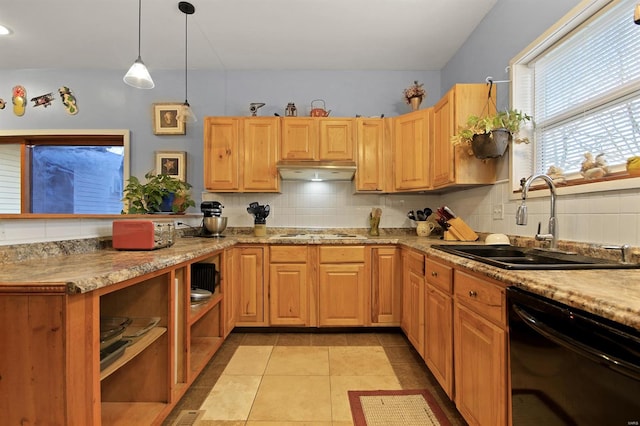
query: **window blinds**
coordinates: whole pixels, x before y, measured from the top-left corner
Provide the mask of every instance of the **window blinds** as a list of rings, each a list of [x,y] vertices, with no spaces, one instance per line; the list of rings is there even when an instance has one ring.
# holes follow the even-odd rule
[[[634,24],[632,20],[635,0],[622,0],[599,14],[529,65],[533,70],[534,116],[536,123],[536,172],[543,173],[552,165],[562,168],[566,173],[579,172],[585,152],[590,152],[595,156],[603,152],[610,165],[625,163],[627,157],[640,153],[640,57],[640,26]]]

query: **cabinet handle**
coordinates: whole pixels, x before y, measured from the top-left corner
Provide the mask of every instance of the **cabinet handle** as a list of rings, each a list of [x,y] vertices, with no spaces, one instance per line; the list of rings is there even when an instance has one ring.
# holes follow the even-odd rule
[[[477,292],[473,290],[470,290],[469,292],[469,296],[473,298],[477,297]]]
[[[437,277],[438,275],[439,274],[435,271],[432,271],[431,273],[432,277]]]

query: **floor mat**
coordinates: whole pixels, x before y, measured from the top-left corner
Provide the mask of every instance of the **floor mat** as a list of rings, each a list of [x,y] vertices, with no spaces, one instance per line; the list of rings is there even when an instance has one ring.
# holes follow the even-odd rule
[[[433,396],[425,389],[418,390],[372,391],[348,391],[350,405],[355,426],[451,426],[449,421]]]

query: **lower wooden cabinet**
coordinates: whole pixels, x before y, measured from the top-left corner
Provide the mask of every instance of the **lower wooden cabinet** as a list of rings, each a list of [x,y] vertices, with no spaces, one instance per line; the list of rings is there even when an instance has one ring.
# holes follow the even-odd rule
[[[270,251],[269,308],[271,325],[296,326],[309,326],[309,282],[308,278],[309,270],[308,265],[307,246],[271,246]]]
[[[267,305],[265,303],[265,267],[264,254],[265,248],[262,246],[239,246],[235,248],[233,273],[234,281],[234,285],[237,286],[237,296],[236,307],[237,311],[236,326],[264,326],[268,325],[268,318]]]
[[[365,246],[319,246],[318,302],[318,326],[361,326],[367,323],[366,313],[369,292],[368,267],[365,263]]]
[[[403,250],[402,254],[403,266],[403,277],[402,316],[401,327],[405,333],[408,339],[419,354],[424,358],[424,323],[425,317],[424,313],[425,259],[423,254],[412,250]]]
[[[460,271],[455,271],[454,343],[455,375],[455,403],[459,411],[470,425],[506,425],[508,416],[507,359],[507,341],[505,301],[504,289],[490,282]]]
[[[399,326],[401,321],[402,307],[402,265],[400,253],[400,249],[396,247],[375,247],[371,249],[371,324],[377,326]]]
[[[453,283],[453,268],[449,266],[431,259],[426,259],[426,268],[425,309],[425,351],[424,358],[427,365],[447,395],[453,399],[454,382],[453,373],[453,299],[452,295]]]

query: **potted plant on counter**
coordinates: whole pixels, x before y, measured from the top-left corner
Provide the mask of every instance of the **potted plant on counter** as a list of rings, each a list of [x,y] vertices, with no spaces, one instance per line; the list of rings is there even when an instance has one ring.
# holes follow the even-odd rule
[[[471,148],[471,152],[479,159],[494,158],[502,156],[510,142],[521,143],[529,143],[528,137],[521,137],[519,133],[522,125],[531,120],[531,116],[518,110],[508,109],[510,110],[499,111],[491,115],[482,116],[471,115],[468,117],[466,126],[460,126],[457,134],[453,136],[451,140],[454,145],[463,145]]]
[[[188,207],[195,207],[195,202],[191,196],[191,191],[192,185],[166,174],[156,174],[149,172],[145,175],[146,183],[142,183],[137,177],[132,176],[128,179],[123,200],[126,205],[121,214],[141,214],[165,212],[169,212],[177,214],[183,214]]]

